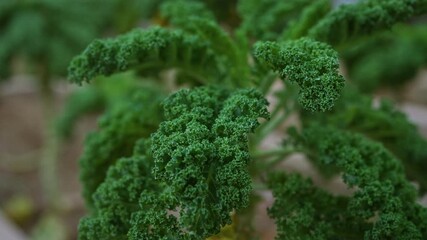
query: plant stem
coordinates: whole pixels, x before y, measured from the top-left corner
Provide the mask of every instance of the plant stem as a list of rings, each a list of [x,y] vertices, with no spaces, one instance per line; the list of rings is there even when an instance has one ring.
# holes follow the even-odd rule
[[[295,150],[293,149],[280,148],[278,149],[273,149],[261,151],[257,151],[252,154],[251,154],[253,158],[257,159],[261,159],[270,158],[278,155],[281,156],[290,152],[292,152]]]
[[[290,150],[292,151],[284,152],[283,154],[279,155],[275,158],[274,159],[267,162],[265,167],[269,172],[272,168],[273,170],[275,166],[276,165],[284,160],[285,160],[285,158],[292,154],[298,152],[294,149]]]
[[[268,166],[273,166],[288,156],[295,153],[300,151],[300,149],[296,148],[293,146],[285,146],[285,147],[277,149],[273,149],[264,151],[255,152],[252,156],[256,159],[265,159],[263,160],[272,159],[270,160],[266,161],[264,164]],[[270,158],[274,157],[273,159]]]
[[[261,173],[265,172],[269,172],[275,169],[275,165],[282,161],[286,160],[287,157],[295,153],[302,151],[303,150],[294,146],[282,146],[284,147],[272,149],[260,151],[255,151],[251,153],[251,157],[255,160],[252,170],[253,170],[253,176],[260,176]]]
[[[272,118],[271,120],[267,122],[262,126],[259,129],[254,140],[255,141],[255,145],[257,145],[263,141],[266,137],[278,127],[291,115],[292,111],[293,110],[287,109],[283,114],[279,115],[280,114],[274,114],[273,112]]]
[[[39,69],[39,90],[42,100],[43,116],[44,120],[43,133],[43,150],[41,156],[39,173],[41,182],[46,199],[48,210],[52,210],[55,211],[59,206],[58,202],[59,198],[58,177],[56,173],[57,169],[57,159],[58,155],[59,141],[54,130],[54,95],[51,86],[50,79],[46,65],[41,65]]]
[[[269,73],[263,78],[259,87],[260,90],[264,95],[267,94],[271,87],[275,81],[277,77],[277,75],[273,73]]]

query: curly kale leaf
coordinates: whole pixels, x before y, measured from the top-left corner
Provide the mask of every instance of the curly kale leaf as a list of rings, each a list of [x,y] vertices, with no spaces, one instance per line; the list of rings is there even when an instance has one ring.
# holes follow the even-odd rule
[[[174,198],[168,190],[166,185],[153,177],[152,170],[154,163],[150,153],[150,141],[142,138],[136,142],[133,154],[131,157],[119,159],[116,163],[109,168],[104,182],[96,190],[93,195],[94,206],[92,214],[82,219],[79,225],[79,240],[106,239],[110,239],[137,240],[142,239],[153,240],[162,239],[166,240],[171,239],[186,239],[178,226],[177,217],[174,213],[175,207],[173,206]]]
[[[151,133],[155,131],[163,118],[160,102],[163,98],[163,94],[156,90],[144,89],[139,89],[132,97],[130,101],[125,101],[100,119],[98,131],[89,134],[86,139],[84,151],[80,161],[81,170],[80,174],[80,178],[83,184],[83,195],[89,207],[93,206],[92,194],[104,179],[108,168],[120,157],[131,156],[134,145],[137,140],[142,137],[149,137]]]
[[[162,5],[160,14],[171,23],[173,27],[177,27],[182,30],[193,35],[200,37],[203,41],[208,42],[213,51],[218,58],[221,65],[217,67],[228,72],[228,76],[224,76],[224,78],[229,78],[236,86],[244,87],[249,85],[248,79],[250,78],[250,70],[247,57],[248,52],[246,47],[236,43],[231,37],[215,20],[213,14],[209,11],[205,5],[200,2],[194,1],[185,0],[181,1],[169,1]]]
[[[98,77],[93,81],[91,86],[87,86],[83,88],[78,89],[67,98],[62,110],[56,121],[57,134],[64,139],[68,139],[73,133],[74,127],[80,118],[89,113],[98,112],[112,111],[116,108],[121,108],[124,101],[129,101],[131,96],[137,91],[142,88],[152,89],[154,92],[157,87],[153,86],[153,82],[141,82],[139,78],[133,73],[125,73],[107,77]]]
[[[283,32],[281,37],[283,40],[296,39],[303,37],[307,35],[309,30],[322,18],[328,13],[329,13],[332,7],[332,2],[329,0],[315,0],[302,10],[298,17],[290,21],[287,28]]]
[[[134,144],[133,156],[112,162],[107,174],[92,195],[93,206],[91,215],[82,219],[79,228],[79,236],[80,240],[93,239],[204,239],[220,232],[221,227],[231,223],[231,213],[247,206],[252,188],[247,166],[250,160],[247,135],[256,129],[260,117],[268,118],[267,102],[260,93],[252,89],[230,90],[219,87],[202,87],[191,90],[181,90],[167,98],[163,103],[166,121],[162,122],[149,141],[142,139]]]
[[[179,225],[188,232],[189,236],[198,236],[198,239],[212,235],[219,232],[221,226],[231,223],[230,213],[234,210],[238,210],[247,207],[251,190],[251,181],[247,167],[250,161],[247,135],[259,125],[258,118],[268,118],[268,113],[266,108],[267,102],[256,90],[241,90],[231,91],[218,87],[202,87],[191,90],[182,90],[169,97],[164,103],[166,121],[161,124],[158,131],[152,135],[152,149],[155,162],[154,174],[156,178],[165,182],[171,188],[171,193],[177,201],[176,206],[179,210]]]
[[[324,125],[332,125],[346,130],[360,133],[373,140],[383,143],[385,147],[397,157],[405,167],[405,171],[409,179],[416,181],[419,184],[421,193],[427,192],[427,176],[425,176],[425,169],[427,169],[427,140],[422,137],[415,125],[410,122],[404,113],[400,112],[389,102],[382,100],[378,106],[374,106],[373,100],[369,97],[361,94],[351,89],[346,89],[343,94],[342,98],[337,103],[335,108],[330,112],[326,114],[318,114],[304,113],[301,118],[306,126],[313,122],[318,122]]]
[[[425,0],[361,0],[354,4],[345,4],[332,11],[317,23],[309,32],[308,36],[317,40],[328,43],[335,46],[358,37],[366,36],[380,30],[388,29],[397,23],[409,20],[412,16],[421,14],[425,9],[420,8]]]
[[[169,223],[162,231],[166,229],[170,231],[176,230],[173,226],[173,222],[168,222],[167,219],[164,201],[160,201],[161,184],[155,180],[151,173],[154,162],[147,152],[150,143],[143,139],[136,143],[133,156],[126,158],[121,158],[109,168],[104,181],[99,186],[93,194],[94,205],[92,214],[82,219],[79,225],[79,240],[106,239],[166,239],[166,232],[157,232],[156,228],[149,226],[157,220],[159,225]],[[140,218],[139,214],[144,214],[147,221],[145,225],[140,222],[134,222],[134,219]],[[138,237],[131,236],[131,228],[137,228],[142,235]],[[152,206],[142,205],[151,200]],[[161,209],[154,207],[156,200]]]
[[[320,240],[323,239],[329,239],[337,233],[345,234],[348,229],[348,223],[343,224],[343,220],[347,221],[351,220],[341,216],[343,209],[348,203],[348,199],[344,197],[336,197],[316,187],[309,179],[305,179],[301,176],[297,174],[274,173],[269,177],[268,184],[272,190],[275,201],[272,207],[268,209],[269,215],[275,220],[277,227],[277,235],[276,239],[283,240],[312,239]],[[349,236],[354,235],[355,239],[362,239],[363,235],[349,232]],[[353,239],[344,235],[340,235],[344,239]],[[363,224],[357,227],[363,229]]]
[[[293,235],[283,234],[288,232],[305,234],[304,237],[314,236],[318,239],[362,239],[423,239],[427,238],[427,209],[417,203],[417,192],[411,183],[406,180],[403,167],[395,157],[379,143],[371,140],[357,133],[346,132],[333,127],[314,124],[304,130],[298,141],[304,146],[312,159],[323,165],[340,169],[345,183],[356,191],[349,197],[343,196],[337,197],[316,188],[311,183],[294,176],[273,178],[270,183],[276,198],[275,204],[270,211],[271,215],[277,219],[280,234],[279,239],[294,239]]]
[[[331,109],[338,98],[344,85],[344,79],[338,72],[339,65],[337,53],[328,45],[307,38],[303,38],[295,41],[289,41],[282,43],[266,42],[256,43],[254,54],[258,61],[266,63],[271,69],[279,73],[280,77],[284,80],[288,80],[293,83],[297,83],[300,88],[299,101],[304,108],[313,111],[325,111]]]
[[[381,87],[387,87],[397,89],[414,78],[420,69],[427,64],[427,57],[425,53],[427,50],[427,31],[424,26],[405,26],[401,25],[395,27],[390,31],[380,33],[357,44],[342,50],[340,54],[344,60],[346,68],[348,72],[349,78],[358,88],[364,92],[372,92]]]
[[[162,70],[176,68],[181,78],[191,83],[224,83],[230,85],[245,78],[245,73],[233,74],[234,69],[242,69],[242,66],[247,66],[247,58],[240,62],[235,59],[229,59],[235,55],[230,54],[230,50],[237,48],[226,33],[214,22],[203,18],[190,18],[188,23],[178,27],[183,28],[174,30],[155,27],[145,30],[138,30],[112,39],[102,40],[97,40],[91,43],[84,52],[73,60],[69,68],[69,79],[75,83],[89,82],[95,77],[101,75],[109,75],[120,72],[135,70],[141,74],[157,74]],[[224,43],[228,43],[224,47],[220,45]]]
[[[102,239],[127,239],[126,237],[130,224],[129,220],[134,212],[139,209],[138,203],[139,195],[145,189],[155,189],[156,184],[153,179],[148,176],[150,175],[149,160],[143,156],[134,156],[132,157],[119,159],[108,171],[105,180],[94,193],[93,197],[95,204],[94,211],[91,216],[82,219],[79,226],[79,239],[83,240]]]
[[[240,30],[257,39],[268,40],[276,39],[289,24],[289,22],[296,18],[304,8],[312,3],[312,0],[289,0],[285,1],[267,0],[238,0],[237,10],[242,20]]]

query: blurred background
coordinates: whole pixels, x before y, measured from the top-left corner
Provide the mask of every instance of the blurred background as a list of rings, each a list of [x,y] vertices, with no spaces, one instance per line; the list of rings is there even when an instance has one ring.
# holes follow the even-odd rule
[[[109,84],[81,87],[70,84],[66,79],[67,67],[72,57],[80,53],[94,39],[114,36],[137,27],[146,27],[153,24],[165,24],[157,16],[157,8],[161,1],[150,0],[0,0],[0,229],[0,240],[38,239],[45,240],[60,240],[77,239],[77,223],[85,213],[78,173],[78,159],[82,152],[85,134],[96,129],[97,118],[108,105],[108,101],[118,88],[127,88]],[[427,138],[427,29],[424,19],[414,23],[397,26],[395,31],[380,33],[376,37],[363,40],[355,45],[343,47],[339,50],[342,62],[342,72],[364,92],[393,99],[401,110],[406,113],[422,134]],[[235,9],[236,1],[206,1],[217,10],[216,14],[229,29],[240,22]],[[265,208],[261,208],[258,221],[265,232],[265,239],[272,239],[274,230],[266,219]],[[305,166],[292,166],[303,171],[311,171]],[[266,192],[266,206],[271,203],[271,196]],[[355,1],[334,1],[335,5]]]

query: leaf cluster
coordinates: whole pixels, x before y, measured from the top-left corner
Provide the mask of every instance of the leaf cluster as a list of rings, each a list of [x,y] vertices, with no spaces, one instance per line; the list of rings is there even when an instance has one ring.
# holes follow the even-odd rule
[[[427,143],[403,114],[386,101],[376,106],[371,98],[348,90],[339,98],[344,88],[344,79],[339,73],[339,57],[334,47],[350,45],[357,39],[388,28],[423,12],[422,2],[415,0],[393,1],[363,1],[333,9],[329,1],[267,1],[245,0],[229,3],[242,20],[237,28],[233,19],[223,27],[218,22],[217,4],[207,1],[161,1],[155,11],[159,26],[136,30],[113,38],[93,41],[69,66],[70,81],[80,84],[111,78],[123,73],[159,85],[172,82],[173,93],[168,96],[156,88],[135,87],[135,96],[129,100],[127,88],[115,108],[109,108],[100,122],[98,131],[88,136],[81,161],[81,178],[90,212],[79,224],[79,239],[212,239],[229,230],[238,238],[238,224],[234,220],[244,216],[243,211],[256,205],[254,186],[271,188],[276,202],[268,211],[276,221],[279,239],[423,239],[427,237],[427,210],[415,201],[427,187],[424,174]],[[336,196],[297,174],[272,173],[277,163],[296,152],[302,152],[325,176],[340,175],[352,192],[348,195]],[[281,149],[261,150],[260,143],[294,113],[301,115],[301,130],[290,131]],[[297,85],[288,85],[274,96],[278,103],[269,113],[265,96],[278,78]],[[419,189],[406,178],[417,182]]]
[[[193,78],[195,82],[200,81],[198,77],[200,75],[199,71],[211,71],[209,75],[213,78],[219,78],[224,75],[221,71],[221,63],[215,57],[208,45],[202,40],[196,36],[190,36],[178,30],[172,31],[159,28],[154,28],[146,30],[139,30],[117,38],[109,40],[101,40],[91,43],[82,56],[73,60],[69,69],[71,73],[70,80],[80,83],[84,81],[88,81],[99,75],[109,75],[113,73],[122,72],[136,68],[140,74],[144,74],[146,68],[147,74],[159,72],[159,68],[166,69],[180,66],[184,75],[189,67],[190,69],[188,75]],[[204,68],[209,65],[209,69]]]
[[[114,153],[125,149],[106,149],[110,160],[115,158],[102,182],[92,178],[96,175],[87,167],[94,166],[92,154],[87,154],[82,158],[83,180],[87,183],[93,183],[85,190],[93,190],[92,201],[94,206],[92,215],[82,220],[79,229],[81,239],[107,238],[126,239],[197,239],[209,237],[219,232],[221,227],[231,223],[231,212],[240,210],[248,205],[251,188],[251,180],[247,169],[250,159],[247,134],[254,131],[259,124],[257,119],[261,117],[267,118],[266,101],[259,92],[251,89],[233,91],[218,87],[201,87],[190,90],[181,90],[165,99],[162,103],[165,119],[151,137],[148,145],[143,139],[147,137],[141,134],[139,142],[127,139],[126,146],[134,147],[131,157],[119,159],[124,153],[118,156]],[[97,158],[98,165],[97,169],[98,173],[107,162]],[[115,128],[122,134],[124,125],[109,125],[109,129]],[[147,128],[135,122],[140,129]],[[99,148],[89,148],[95,150]]]
[[[417,192],[413,185],[406,179],[403,167],[399,160],[381,144],[370,139],[358,133],[347,132],[332,126],[312,124],[299,134],[294,132],[293,140],[304,148],[311,160],[315,161],[319,164],[338,169],[343,180],[354,191],[351,196],[335,196],[313,185],[311,181],[296,175],[277,174],[272,176],[269,182],[276,200],[273,206],[269,211],[270,215],[275,218],[278,224],[278,239],[406,239],[423,239],[427,237],[427,209],[417,203]]]
[[[301,39],[280,44],[273,42],[264,42],[260,43],[255,46],[255,56],[258,60],[266,62],[271,69],[278,72],[281,78],[296,83],[300,86],[299,101],[305,108],[314,111],[323,111],[331,109],[340,94],[340,92],[344,86],[344,79],[338,72],[339,63],[336,53],[331,47],[326,44],[312,40],[308,38],[301,38]]]
[[[100,184],[104,181],[108,168],[121,157],[131,156],[133,151],[134,145],[138,139],[145,137],[146,138],[157,129],[158,124],[162,121],[163,117],[162,110],[159,104],[163,97],[162,93],[154,89],[145,89],[136,92],[128,99],[109,111],[101,118],[98,124],[99,130],[88,135],[85,141],[85,147],[82,155],[80,159],[80,164],[81,168],[80,177],[83,183],[83,195],[89,207],[93,205],[92,195]]]
[[[420,193],[425,193],[427,188],[427,178],[424,173],[427,166],[427,141],[420,134],[415,125],[411,123],[405,114],[398,110],[390,101],[382,100],[376,105],[371,97],[365,96],[348,87],[344,92],[341,99],[337,103],[334,109],[326,114],[321,114],[303,113],[302,118],[303,122],[308,125],[314,122],[322,124],[332,125],[338,128],[351,132],[359,133],[370,139],[381,143],[400,160],[404,167],[407,177],[411,180],[416,181],[420,189]]]
[[[308,31],[308,36],[320,41],[336,46],[373,33],[377,31],[389,29],[395,24],[400,22],[404,22],[415,16],[425,13],[426,9],[422,7],[425,4],[423,0],[361,0],[354,4],[344,4],[329,13],[323,18],[313,27]]]

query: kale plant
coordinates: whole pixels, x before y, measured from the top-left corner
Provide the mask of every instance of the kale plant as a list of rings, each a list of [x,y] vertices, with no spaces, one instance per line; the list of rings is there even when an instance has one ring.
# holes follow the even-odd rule
[[[427,209],[416,201],[426,191],[427,143],[403,114],[386,100],[376,107],[370,97],[358,92],[349,84],[345,87],[345,79],[339,72],[339,51],[374,32],[387,31],[397,23],[407,21],[424,13],[426,2],[417,0],[385,1],[362,0],[355,4],[334,8],[329,1],[277,1],[243,0],[227,5],[241,20],[237,26],[232,18],[217,13],[218,6],[209,1],[178,0],[160,2],[155,14],[160,25],[132,31],[114,38],[93,41],[69,66],[69,81],[79,84],[110,80],[111,86],[120,86],[127,78],[135,83],[114,98],[114,107],[107,108],[98,125],[98,130],[88,135],[80,162],[83,193],[89,212],[79,223],[79,240],[106,239],[257,239],[257,234],[250,226],[254,217],[253,210],[259,200],[259,189],[270,189],[276,201],[267,211],[277,224],[277,239],[427,239]],[[295,153],[303,154],[323,177],[339,176],[352,192],[347,195],[338,195],[327,191],[299,173],[288,173],[278,165]],[[281,131],[290,116],[298,116],[302,124],[289,127],[282,144],[266,149],[260,144],[273,132]],[[272,87],[279,78],[286,85],[278,90]],[[270,105],[265,97],[272,95],[276,103]]]

